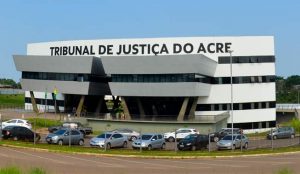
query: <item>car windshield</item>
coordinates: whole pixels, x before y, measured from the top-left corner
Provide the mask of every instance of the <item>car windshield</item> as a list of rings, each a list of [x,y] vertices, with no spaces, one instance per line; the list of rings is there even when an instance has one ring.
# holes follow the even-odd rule
[[[108,134],[102,134],[97,136],[97,138],[107,138],[111,137],[111,134],[107,133]]]
[[[232,140],[232,136],[230,134],[229,136],[225,136],[222,140]],[[234,134],[233,138],[234,140],[236,136]]]
[[[59,130],[55,132],[54,133],[54,134],[59,135],[61,135],[65,133],[67,131],[65,130]]]
[[[142,135],[142,140],[147,140],[151,139],[152,135]]]
[[[196,136],[198,135],[189,135],[185,137],[184,140],[192,140],[198,137]]]

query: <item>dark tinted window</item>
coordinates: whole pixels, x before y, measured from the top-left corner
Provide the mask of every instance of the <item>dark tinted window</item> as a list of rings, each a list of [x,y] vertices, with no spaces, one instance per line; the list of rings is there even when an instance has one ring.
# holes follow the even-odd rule
[[[79,135],[81,133],[78,131],[72,130],[71,133],[71,135]]]
[[[110,138],[112,134],[106,133],[108,134],[102,134],[97,136],[97,138]]]
[[[232,63],[262,63],[275,62],[275,56],[232,56]],[[221,64],[230,64],[230,57],[228,56],[222,56],[218,58],[218,63]]]
[[[115,134],[114,133],[113,138],[121,138],[124,137],[120,134]]]

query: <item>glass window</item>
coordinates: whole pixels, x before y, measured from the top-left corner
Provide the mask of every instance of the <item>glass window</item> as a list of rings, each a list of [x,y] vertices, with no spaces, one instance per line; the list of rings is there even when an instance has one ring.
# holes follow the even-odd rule
[[[79,131],[72,130],[71,133],[71,135],[79,135],[80,134]]]

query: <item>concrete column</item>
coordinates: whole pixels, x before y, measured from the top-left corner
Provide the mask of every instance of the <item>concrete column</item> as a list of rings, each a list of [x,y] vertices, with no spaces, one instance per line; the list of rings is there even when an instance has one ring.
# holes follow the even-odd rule
[[[79,117],[80,117],[82,109],[84,103],[85,97],[86,96],[82,95],[79,102],[76,112],[76,116]]]
[[[99,114],[101,111],[102,105],[104,101],[104,96],[100,96],[99,100],[98,101],[97,107],[96,108],[96,112],[95,110],[96,114]]]
[[[39,113],[39,111],[37,107],[36,100],[35,100],[33,91],[30,91],[31,102],[33,107],[33,111],[37,113]]]
[[[131,116],[129,112],[129,109],[128,108],[124,97],[120,97],[121,99],[121,104],[123,108],[123,111],[125,116],[125,120],[131,120]]]
[[[295,109],[295,115],[299,120],[300,118],[300,114],[299,116],[300,112],[300,109]]]
[[[185,97],[180,111],[177,118],[177,121],[183,121],[187,106],[188,105],[189,97]]]
[[[195,118],[195,113],[197,105],[198,99],[198,97],[194,97],[193,100],[192,106],[190,110],[188,119],[190,120],[194,120]]]
[[[137,98],[137,102],[139,110],[141,120],[143,120],[145,117],[145,113],[141,102],[139,98]]]

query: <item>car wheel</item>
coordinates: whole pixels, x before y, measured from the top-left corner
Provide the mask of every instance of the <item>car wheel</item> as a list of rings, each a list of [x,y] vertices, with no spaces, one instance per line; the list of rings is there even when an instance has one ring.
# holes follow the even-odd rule
[[[79,140],[79,145],[82,146],[84,145],[84,140],[82,139]]]
[[[14,142],[15,141],[18,141],[19,139],[19,138],[15,136],[16,137],[13,137]]]
[[[276,134],[274,137],[273,135],[273,140],[276,140],[277,138]]]
[[[63,145],[63,140],[58,140],[58,145],[61,145],[59,146]]]
[[[166,144],[164,142],[161,147],[161,149],[165,149],[166,148]]]
[[[248,149],[248,143],[245,143],[244,148],[244,149]]]
[[[218,142],[219,140],[219,138],[218,137],[214,137],[214,142]]]
[[[292,139],[296,137],[295,136],[293,133],[291,136]]]
[[[106,149],[111,149],[111,145],[112,144],[108,143],[107,142]]]
[[[170,142],[174,142],[175,140],[175,138],[173,137],[169,137],[168,140]]]
[[[232,147],[232,150],[235,150],[236,148],[236,146],[234,144]]]
[[[123,148],[127,148],[127,143],[128,142],[124,141],[123,146]]]
[[[148,150],[152,150],[152,145],[148,145]]]
[[[191,149],[193,151],[197,150],[196,149],[196,146],[192,146]]]
[[[133,136],[129,139],[132,141],[136,140],[138,138],[135,136]]]

